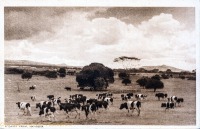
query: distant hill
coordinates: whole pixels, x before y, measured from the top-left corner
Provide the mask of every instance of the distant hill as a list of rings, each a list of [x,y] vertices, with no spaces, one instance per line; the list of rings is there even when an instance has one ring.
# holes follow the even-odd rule
[[[58,65],[54,64],[51,64],[40,62],[31,61],[27,60],[5,60],[4,63],[5,66],[31,66],[35,67],[39,66],[54,67],[65,67],[72,68],[75,66],[69,66],[63,63],[64,64],[56,64]]]
[[[165,70],[169,69],[174,72],[176,72],[187,71],[182,69],[181,69],[170,66],[165,65],[162,65],[158,66],[146,66],[140,67],[145,69],[148,70],[159,69],[159,71],[167,71]]]

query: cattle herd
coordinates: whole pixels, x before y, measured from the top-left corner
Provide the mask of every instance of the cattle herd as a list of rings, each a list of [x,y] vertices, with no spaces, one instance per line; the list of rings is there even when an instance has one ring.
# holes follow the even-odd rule
[[[98,110],[102,109],[103,110],[112,110],[112,106],[114,103],[116,97],[113,97],[113,93],[98,93],[100,94],[96,94],[96,98],[91,98],[82,94],[77,94],[69,95],[69,98],[65,98],[63,102],[61,102],[61,97],[56,97],[53,95],[47,95],[47,100],[36,102],[36,103],[35,107],[31,106],[31,104],[26,102],[18,102],[16,103],[20,110],[19,111],[23,111],[23,115],[32,115],[31,110],[31,108],[35,108],[38,110],[38,114],[39,116],[49,120],[50,121],[54,120],[55,122],[55,115],[60,113],[61,112],[65,112],[67,117],[68,118],[69,118],[71,113],[75,111],[75,118],[79,118],[80,120],[80,115],[81,113],[85,114],[85,118],[88,119],[90,115],[90,119],[96,119],[96,115]],[[132,116],[135,109],[137,111],[137,115],[140,116],[140,114],[142,103],[140,102],[144,102],[148,95],[140,94],[142,93],[137,94],[129,93],[123,93],[125,94],[121,94],[121,104],[117,106],[119,106],[119,110],[125,109],[129,112],[132,111]],[[184,100],[183,98],[179,98],[175,96],[170,96],[170,97],[165,93],[156,93],[155,95],[158,99],[160,102],[160,98],[167,101],[165,103],[161,103],[161,107],[165,107],[165,113],[167,109],[171,109],[175,108],[177,103],[179,107],[180,105],[181,107],[180,102],[181,104]],[[36,101],[36,96],[34,95],[30,97],[32,101]],[[36,84],[29,88],[31,89],[29,90],[33,90],[36,88]],[[19,112],[18,113],[19,116]]]

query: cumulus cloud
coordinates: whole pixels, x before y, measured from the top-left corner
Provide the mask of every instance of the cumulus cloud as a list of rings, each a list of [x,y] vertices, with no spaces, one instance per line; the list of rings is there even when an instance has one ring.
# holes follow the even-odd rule
[[[162,13],[142,22],[137,27],[132,24],[128,24],[121,20],[115,17],[103,18],[105,17],[90,19],[91,14],[86,11],[73,11],[71,12],[66,12],[62,14],[62,24],[57,25],[60,27],[54,27],[53,33],[52,33],[44,29],[31,37],[21,40],[15,40],[5,41],[5,58],[10,59],[27,59],[51,63],[65,63],[69,65],[87,65],[92,62],[100,62],[110,67],[114,67],[118,64],[113,63],[113,59],[120,56],[134,56],[142,59],[140,63],[142,65],[160,65],[164,64],[190,70],[195,68],[195,43],[194,32],[188,31],[182,23],[172,17],[174,15]]]

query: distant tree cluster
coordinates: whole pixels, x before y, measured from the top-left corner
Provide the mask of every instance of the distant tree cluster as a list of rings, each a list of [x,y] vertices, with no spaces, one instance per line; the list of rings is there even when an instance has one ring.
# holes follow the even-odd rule
[[[82,71],[76,75],[76,80],[78,83],[79,87],[84,88],[85,86],[92,87],[94,89],[102,88],[103,87],[107,87],[108,85],[108,83],[113,83],[114,81],[114,74],[113,70],[107,67],[102,64],[98,63],[91,63],[90,65],[83,67]]]
[[[45,76],[48,78],[57,78],[57,72],[55,71],[48,71]]]

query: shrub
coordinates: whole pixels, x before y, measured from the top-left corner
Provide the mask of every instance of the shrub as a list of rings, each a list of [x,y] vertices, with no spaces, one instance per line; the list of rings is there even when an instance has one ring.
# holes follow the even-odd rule
[[[130,76],[125,72],[120,72],[118,75],[119,78],[122,79],[128,78]]]
[[[164,79],[169,79],[169,76],[167,74],[163,74],[160,76]]]
[[[122,80],[122,83],[126,85],[131,83],[131,80],[127,78],[126,78]]]
[[[178,77],[181,78],[183,81],[185,78],[186,77],[182,75]]]
[[[62,77],[62,78],[66,76],[66,69],[64,68],[60,68],[58,71],[60,77]]]
[[[45,76],[48,78],[57,78],[57,72],[55,71],[48,71]]]
[[[160,76],[159,75],[155,75],[151,77],[151,79],[160,80]]]
[[[28,72],[26,72],[22,74],[21,77],[23,79],[27,79],[27,81],[32,78],[32,73]]]

